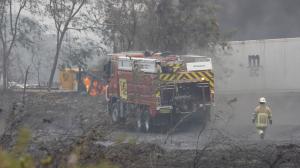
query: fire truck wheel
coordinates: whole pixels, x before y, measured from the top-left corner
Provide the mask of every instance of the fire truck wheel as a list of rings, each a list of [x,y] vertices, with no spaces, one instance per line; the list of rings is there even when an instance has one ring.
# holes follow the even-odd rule
[[[144,121],[144,126],[145,132],[149,132],[151,128],[151,120],[150,115],[148,111],[145,111],[143,115]]]
[[[211,117],[210,115],[211,111],[210,108],[205,108],[207,109],[203,109],[195,113],[194,114],[192,118],[192,119],[194,122],[194,123],[198,125],[199,123],[200,125],[205,127],[208,123],[209,122]]]
[[[209,119],[210,121],[210,111],[208,110],[204,110],[200,116],[200,121],[202,126],[205,127],[206,127],[206,124],[207,126]]]
[[[114,103],[112,107],[111,115],[113,123],[114,122],[115,123],[119,121],[119,107],[117,103]]]
[[[143,118],[141,113],[138,113],[136,117],[136,128],[138,132],[141,132],[142,130],[142,122],[143,122],[142,118]]]
[[[151,128],[151,120],[150,115],[148,111],[149,110],[146,110],[142,108],[141,107],[141,112],[138,113],[136,117],[136,128],[138,132],[149,132]]]

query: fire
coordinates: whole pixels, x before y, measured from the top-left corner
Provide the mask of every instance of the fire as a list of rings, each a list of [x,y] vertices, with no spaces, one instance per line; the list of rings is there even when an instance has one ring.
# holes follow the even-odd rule
[[[89,93],[91,97],[92,96],[97,96],[98,94],[98,83],[95,79],[92,83],[92,87]]]
[[[100,81],[93,79],[89,76],[85,76],[83,79],[83,82],[85,86],[86,90],[87,93],[91,96],[98,96],[106,93],[107,87],[107,85],[102,84]]]
[[[84,76],[83,82],[86,88],[86,91],[89,92],[91,81],[90,77],[86,76],[85,78]]]

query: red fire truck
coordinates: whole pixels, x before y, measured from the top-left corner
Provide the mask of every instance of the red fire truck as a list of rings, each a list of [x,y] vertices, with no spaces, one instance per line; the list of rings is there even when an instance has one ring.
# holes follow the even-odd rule
[[[210,119],[210,110],[213,102],[214,92],[214,75],[212,71],[212,62],[210,58],[204,56],[184,55],[173,55],[162,53],[145,54],[144,52],[125,52],[123,53],[111,54],[109,62],[104,68],[108,76],[108,86],[106,96],[108,103],[107,109],[111,116],[113,122],[118,122],[127,118],[131,113],[135,118],[135,123],[138,130],[149,131],[155,125],[159,125],[167,123],[173,123],[179,120],[182,116],[189,115],[193,115],[197,116],[198,121],[204,123]]]

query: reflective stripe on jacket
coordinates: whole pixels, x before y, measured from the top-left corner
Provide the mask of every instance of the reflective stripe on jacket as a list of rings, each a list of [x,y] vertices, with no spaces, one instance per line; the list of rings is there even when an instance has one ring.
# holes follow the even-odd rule
[[[269,119],[271,119],[272,115],[270,107],[269,107],[266,105],[261,105],[257,106],[255,110],[256,114],[256,127],[259,128],[263,128],[267,127]]]

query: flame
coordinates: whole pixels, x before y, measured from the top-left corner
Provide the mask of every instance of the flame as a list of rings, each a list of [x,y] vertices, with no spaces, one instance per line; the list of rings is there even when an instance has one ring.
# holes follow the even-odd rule
[[[91,81],[90,77],[86,76],[85,78],[84,76],[83,82],[86,88],[86,91],[89,92]]]
[[[97,96],[98,95],[98,91],[97,86],[98,88],[98,82],[95,80],[94,82],[93,80],[92,87],[89,93],[90,93],[90,96]]]
[[[105,94],[107,89],[107,85],[102,84],[100,81],[96,80],[91,80],[93,79],[89,76],[85,76],[83,79],[83,82],[85,86],[87,93],[89,93],[90,96],[97,96]]]

